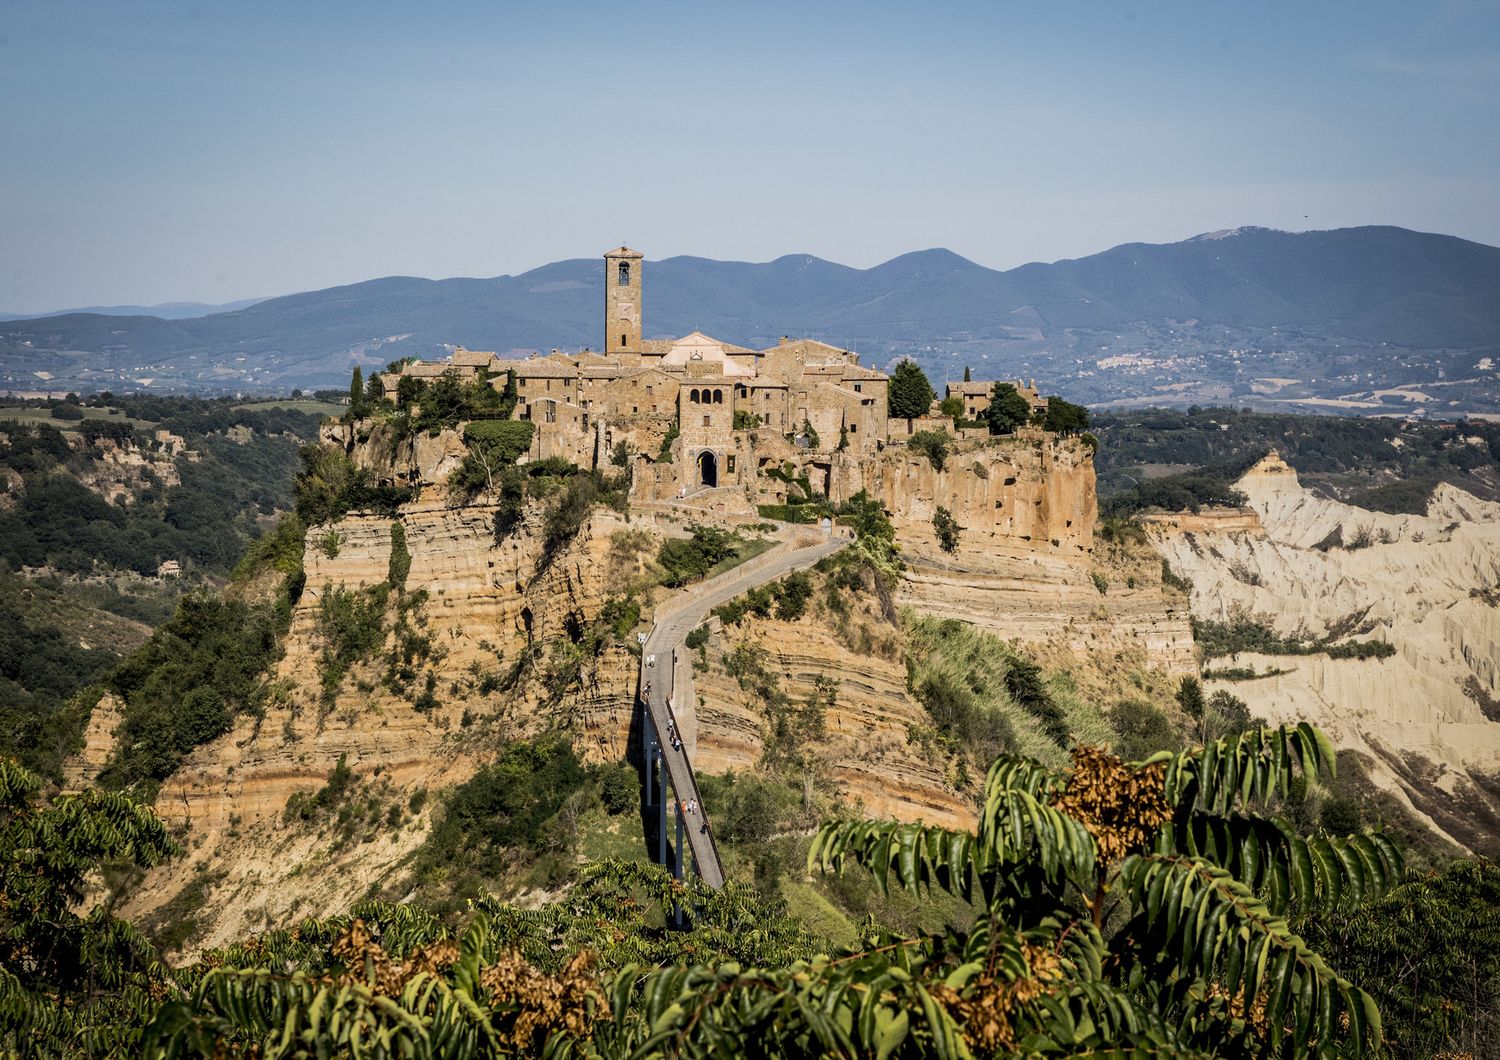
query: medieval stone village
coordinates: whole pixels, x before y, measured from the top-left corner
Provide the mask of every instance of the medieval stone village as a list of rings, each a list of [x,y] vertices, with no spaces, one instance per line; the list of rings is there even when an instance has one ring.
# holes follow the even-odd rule
[[[938,397],[920,417],[892,418],[888,413],[889,375],[860,364],[860,354],[813,339],[784,337],[776,346],[756,351],[697,332],[675,339],[644,339],[644,262],[641,253],[623,246],[605,253],[604,352],[555,350],[517,360],[458,346],[447,361],[409,360],[377,377],[384,396],[395,400],[403,377],[429,382],[447,375],[466,382],[485,378],[498,389],[512,383],[517,399],[513,417],[535,425],[528,460],[558,458],[582,467],[604,467],[615,452],[629,453],[632,505],[671,501],[727,516],[754,519],[760,506],[785,504],[800,481],[835,505],[866,489],[898,518],[929,523],[937,506],[945,506],[976,535],[1013,539],[1028,547],[1087,553],[1093,532],[1093,510],[1081,511],[1073,498],[1094,495],[1087,447],[1030,425],[998,439],[981,423],[996,382],[971,380],[949,384],[944,397],[962,401],[962,416],[944,414]],[[923,431],[944,431],[968,461],[950,474],[907,449],[906,441]],[[1021,476],[1054,471],[1091,478],[1087,490],[1044,490],[1035,496],[1014,490]],[[1048,406],[1035,385],[1016,380],[1013,385],[1039,423]],[[436,463],[419,460],[411,474],[422,481],[438,482],[448,467],[440,455]],[[335,427],[332,438],[349,439]]]

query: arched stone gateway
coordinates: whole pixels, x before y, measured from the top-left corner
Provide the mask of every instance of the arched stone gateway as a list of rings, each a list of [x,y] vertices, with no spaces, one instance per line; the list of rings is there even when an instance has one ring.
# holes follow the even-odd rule
[[[706,450],[699,454],[697,461],[699,484],[709,487],[718,487],[718,463],[716,455],[712,451]]]

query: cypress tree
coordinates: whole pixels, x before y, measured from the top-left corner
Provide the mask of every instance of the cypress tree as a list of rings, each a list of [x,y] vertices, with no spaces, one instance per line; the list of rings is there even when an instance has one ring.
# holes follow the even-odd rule
[[[351,411],[356,415],[360,415],[363,409],[365,397],[362,370],[360,366],[357,365],[353,368],[349,393],[349,402]]]
[[[891,417],[902,418],[913,418],[923,416],[928,412],[935,394],[925,374],[915,361],[903,358],[895,367],[891,375],[888,394],[888,412]]]

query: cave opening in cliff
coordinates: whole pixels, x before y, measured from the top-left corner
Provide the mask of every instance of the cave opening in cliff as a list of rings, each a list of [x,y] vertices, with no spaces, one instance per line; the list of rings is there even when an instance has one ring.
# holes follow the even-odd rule
[[[703,451],[698,458],[699,480],[701,484],[707,487],[716,487],[718,474],[716,455],[710,451]]]

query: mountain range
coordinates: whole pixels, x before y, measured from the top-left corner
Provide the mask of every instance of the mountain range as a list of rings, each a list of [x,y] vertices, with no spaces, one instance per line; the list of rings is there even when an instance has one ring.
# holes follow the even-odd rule
[[[1044,374],[1094,390],[1101,374],[1147,368],[1139,382],[1102,386],[1111,396],[1162,393],[1176,400],[1171,374],[1202,384],[1203,369],[1229,388],[1253,397],[1256,372],[1295,382],[1289,398],[1334,376],[1355,384],[1370,375],[1362,392],[1464,378],[1500,346],[1500,249],[1454,237],[1383,226],[1294,233],[1251,227],[1214,233],[1171,244],[1127,244],[1083,258],[994,271],[941,248],[906,254],[869,269],[856,269],[808,255],[788,255],[763,264],[680,257],[646,262],[644,309],[647,336],[680,335],[696,329],[745,346],[769,346],[783,334],[806,335],[863,351],[869,364],[911,354],[940,376],[969,361],[991,362],[985,371]],[[599,346],[603,259],[573,259],[490,279],[390,277],[276,298],[202,316],[128,315],[82,312],[0,322],[0,388],[277,390],[342,383],[355,362],[370,368],[402,356],[440,357],[453,345],[504,351]],[[1465,406],[1488,407],[1492,382],[1482,378],[1459,399]]]

